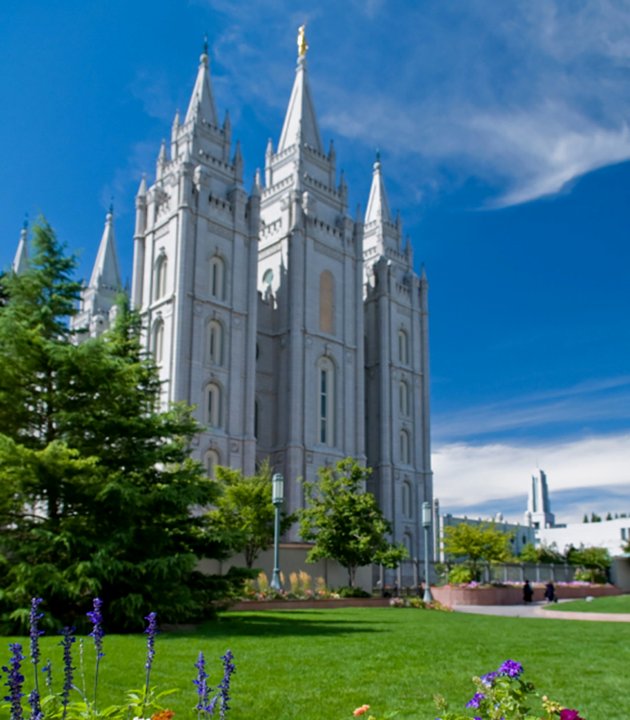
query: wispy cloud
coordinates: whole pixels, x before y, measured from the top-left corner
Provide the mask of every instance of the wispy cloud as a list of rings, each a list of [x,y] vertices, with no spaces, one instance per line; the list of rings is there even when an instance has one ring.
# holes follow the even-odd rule
[[[625,0],[593,0],[577,4],[556,0],[497,3],[490,0],[472,0],[456,10],[437,0],[429,0],[417,5],[394,3],[386,6],[379,0],[342,6],[329,0],[318,3],[316,11],[287,0],[277,0],[254,12],[242,13],[240,4],[227,0],[209,0],[210,5],[231,18],[230,30],[217,42],[217,51],[229,50],[233,73],[226,67],[233,92],[276,105],[278,78],[287,77],[284,41],[300,22],[311,21],[326,50],[313,48],[313,66],[318,88],[317,103],[323,128],[371,147],[379,146],[398,157],[399,164],[412,162],[418,185],[434,183],[440,168],[449,168],[443,178],[479,177],[493,189],[492,206],[517,204],[558,192],[574,179],[597,168],[630,159],[630,134],[626,120],[630,117],[630,4]],[[263,21],[271,42],[262,47],[248,40]],[[397,40],[384,54],[380,40],[384,34]]]
[[[480,439],[491,434],[535,428],[539,433],[545,433],[551,425],[562,424],[566,427],[572,427],[578,424],[580,428],[596,422],[607,422],[630,419],[630,376],[590,380],[568,387],[520,396],[504,401],[465,407],[435,416],[433,424],[434,437],[439,442],[451,442],[456,439]]]
[[[461,443],[440,446],[433,454],[434,494],[441,500],[442,511],[460,514],[488,516],[500,511],[512,519],[521,520],[525,510],[530,474],[538,466],[544,469],[548,477],[552,508],[558,522],[580,521],[585,512],[630,511],[630,433],[596,437],[567,442],[518,445],[503,443],[476,445]]]

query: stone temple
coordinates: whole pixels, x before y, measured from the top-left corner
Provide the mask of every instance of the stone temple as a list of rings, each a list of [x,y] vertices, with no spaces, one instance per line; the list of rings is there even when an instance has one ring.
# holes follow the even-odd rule
[[[422,502],[433,500],[430,449],[428,311],[426,274],[414,271],[411,244],[403,239],[401,220],[390,211],[380,159],[376,158],[364,217],[348,213],[348,188],[337,168],[334,144],[323,147],[307,71],[307,45],[301,28],[295,77],[279,139],[266,145],[263,175],[257,172],[248,191],[243,181],[241,147],[233,142],[229,114],[221,124],[213,96],[207,49],[202,53],[186,115],[175,114],[169,142],[159,149],[154,182],[142,180],[137,195],[131,299],[143,318],[146,347],[153,354],[162,382],[164,403],[181,400],[193,406],[202,428],[192,450],[211,475],[216,464],[229,465],[251,475],[264,457],[285,477],[285,508],[291,512],[303,505],[302,479],[314,480],[319,467],[351,455],[373,469],[369,486],[393,526],[393,538],[407,546],[411,558],[423,557]],[[85,287],[76,325],[98,335],[108,326],[116,294],[121,284],[110,210],[89,285]]]

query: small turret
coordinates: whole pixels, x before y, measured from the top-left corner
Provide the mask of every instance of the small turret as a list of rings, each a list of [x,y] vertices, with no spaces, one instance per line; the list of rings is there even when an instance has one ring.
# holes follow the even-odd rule
[[[167,159],[166,144],[166,140],[162,138],[162,141],[156,167],[156,175],[159,179],[163,174],[168,161]]]
[[[235,174],[235,180],[237,184],[242,184],[243,178],[243,162],[240,145],[240,141],[237,141],[233,161],[234,168]]]

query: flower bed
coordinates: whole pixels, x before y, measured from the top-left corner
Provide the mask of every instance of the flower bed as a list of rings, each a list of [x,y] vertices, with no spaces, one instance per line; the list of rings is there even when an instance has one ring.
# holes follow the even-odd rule
[[[464,585],[449,585],[432,587],[432,593],[435,599],[445,606],[450,607],[457,605],[515,605],[523,603],[523,593],[521,584],[496,586],[492,585],[480,585],[471,583]],[[578,599],[590,596],[597,597],[619,595],[623,592],[613,585],[597,585],[581,582],[555,584],[556,595],[560,599]],[[533,601],[544,600],[544,584],[533,584],[534,595]]]
[[[246,610],[285,610],[308,609],[340,608],[347,607],[385,607],[390,605],[390,598],[340,598],[333,598],[314,600],[301,600],[297,599],[277,600],[242,600],[230,606],[231,610],[241,611]]]

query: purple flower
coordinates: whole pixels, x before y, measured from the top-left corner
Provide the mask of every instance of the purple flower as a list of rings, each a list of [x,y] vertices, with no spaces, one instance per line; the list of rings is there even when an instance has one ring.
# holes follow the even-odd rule
[[[513,660],[508,659],[498,668],[498,673],[506,676],[512,678],[518,678],[523,672],[523,666],[519,663]]]
[[[481,701],[485,699],[485,694],[477,692],[466,704],[466,708],[479,708]]]
[[[45,681],[46,685],[49,690],[52,688],[52,668],[51,661],[49,658],[46,663],[42,668],[42,672],[44,673],[45,677]]]
[[[224,675],[219,687],[221,698],[220,720],[225,720],[224,719],[229,708],[229,697],[230,681],[231,675],[235,672],[236,668],[232,662],[233,658],[233,653],[228,649],[222,658],[224,669]]]
[[[144,618],[148,623],[147,627],[144,632],[147,636],[147,657],[145,665],[146,670],[150,672],[155,654],[155,640],[157,633],[157,612],[151,612]]]
[[[77,639],[72,635],[74,628],[67,627],[62,630],[63,639],[60,643],[63,649],[64,678],[62,692],[63,719],[65,720],[69,698],[69,694],[73,687],[73,676],[74,668],[72,664],[72,645]]]
[[[9,662],[9,666],[2,666],[2,670],[7,674],[7,680],[4,684],[9,688],[9,694],[4,697],[5,701],[9,702],[11,707],[10,712],[10,716],[11,720],[22,720],[23,714],[22,712],[21,699],[24,695],[22,691],[22,686],[24,682],[24,677],[21,672],[21,663],[25,659],[22,653],[22,645],[18,643],[12,643],[8,645],[11,652],[11,658]]]
[[[89,635],[94,639],[94,643],[97,655],[97,660],[104,656],[103,649],[103,639],[104,633],[102,625],[102,619],[103,621],[101,610],[103,602],[100,598],[94,598],[93,603],[93,610],[86,613],[87,616],[93,627],[92,631]]]
[[[193,680],[193,683],[197,686],[198,702],[195,708],[199,713],[206,711],[209,712],[209,702],[208,698],[210,689],[206,681],[208,677],[208,675],[205,670],[205,659],[203,653],[200,651],[197,663],[195,663],[195,666],[198,670],[197,679]]]
[[[490,672],[480,677],[482,683],[487,687],[492,687],[494,681],[499,675],[499,673],[495,671],[496,672]]]
[[[31,605],[31,609],[29,617],[30,637],[30,647],[31,661],[34,665],[38,664],[40,656],[39,645],[39,637],[43,635],[43,631],[39,630],[38,624],[40,619],[43,618],[43,613],[38,612],[39,605],[43,602],[41,598],[32,598]]]

